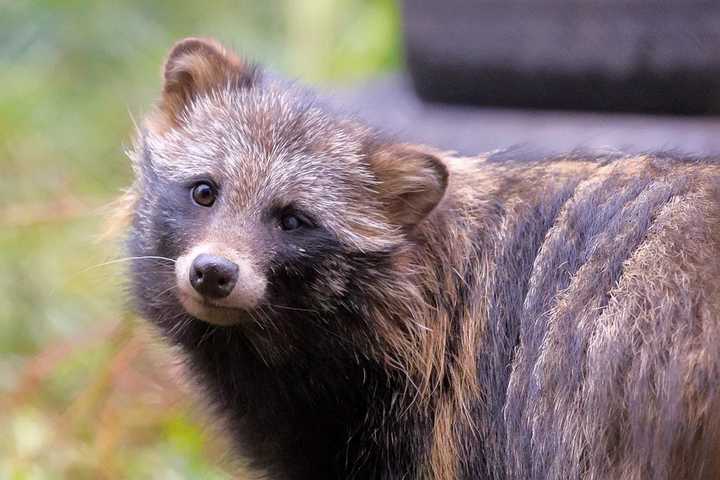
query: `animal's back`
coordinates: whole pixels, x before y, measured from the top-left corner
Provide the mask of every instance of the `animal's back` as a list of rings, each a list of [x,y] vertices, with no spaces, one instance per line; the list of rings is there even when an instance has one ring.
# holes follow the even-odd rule
[[[467,478],[714,478],[720,465],[720,423],[715,418],[720,382],[720,164],[711,160],[678,161],[670,157],[645,157],[595,159],[571,158],[535,163],[495,162],[491,159],[478,164],[479,178],[468,175],[457,190],[471,190],[473,181],[485,187],[477,200],[495,228],[483,248],[490,248],[484,292],[488,297],[477,362],[481,401],[475,405],[474,418],[491,419],[477,422],[476,441],[481,446],[464,468]]]

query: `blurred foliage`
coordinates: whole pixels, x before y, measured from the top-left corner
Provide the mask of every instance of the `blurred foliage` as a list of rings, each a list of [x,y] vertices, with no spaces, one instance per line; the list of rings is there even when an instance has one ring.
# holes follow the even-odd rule
[[[289,76],[320,84],[349,82],[395,68],[399,60],[397,11],[393,0],[297,0],[213,2],[134,1],[0,1],[0,428],[0,479],[109,478],[229,478],[234,469],[225,457],[226,447],[188,399],[168,354],[126,310],[122,284],[121,252],[116,241],[99,240],[104,221],[121,189],[132,181],[122,145],[130,142],[134,117],[141,117],[159,91],[161,61],[172,42],[187,35],[215,36],[243,54]]]

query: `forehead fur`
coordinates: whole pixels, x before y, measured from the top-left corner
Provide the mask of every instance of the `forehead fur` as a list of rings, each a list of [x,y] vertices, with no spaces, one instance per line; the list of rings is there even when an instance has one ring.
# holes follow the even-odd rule
[[[147,130],[142,138],[142,146],[134,156],[138,173],[149,167],[157,177],[181,183],[208,176],[218,183],[222,193],[240,215],[257,215],[267,207],[293,204],[313,215],[318,222],[335,233],[339,238],[362,250],[385,249],[398,241],[400,233],[387,222],[376,194],[377,182],[367,162],[368,146],[373,144],[372,132],[353,121],[337,118],[319,106],[313,97],[298,89],[268,84],[263,87],[219,89],[194,99],[183,112],[178,126],[160,134]]]

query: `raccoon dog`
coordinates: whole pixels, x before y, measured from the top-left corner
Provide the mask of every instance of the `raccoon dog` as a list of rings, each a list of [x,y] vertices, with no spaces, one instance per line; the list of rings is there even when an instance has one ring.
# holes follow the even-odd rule
[[[249,460],[259,474],[281,479],[366,478],[399,479],[664,479],[717,478],[720,471],[720,165],[716,160],[656,155],[570,155],[521,160],[510,154],[462,158],[426,147],[401,143],[329,108],[303,89],[273,80],[214,41],[190,38],[176,44],[166,60],[161,98],[140,129],[133,153],[135,175],[128,249],[134,257],[129,281],[137,309],[177,350],[189,373],[234,439],[238,455]]]

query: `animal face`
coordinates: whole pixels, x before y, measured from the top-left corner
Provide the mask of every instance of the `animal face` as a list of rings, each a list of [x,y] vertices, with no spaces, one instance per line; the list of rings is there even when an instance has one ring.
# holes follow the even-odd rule
[[[355,282],[378,280],[391,273],[393,254],[406,243],[414,228],[442,199],[447,182],[446,168],[433,154],[418,147],[386,143],[361,124],[330,114],[315,98],[297,88],[266,80],[256,71],[212,41],[191,39],[179,43],[171,52],[165,68],[165,84],[159,108],[147,119],[135,156],[137,204],[132,246],[137,255],[165,257],[174,261],[174,275],[160,274],[145,265],[138,269],[135,282],[150,290],[173,292],[161,304],[176,302],[193,318],[220,325],[259,322],[258,312],[283,311],[334,312],[347,297]]]

